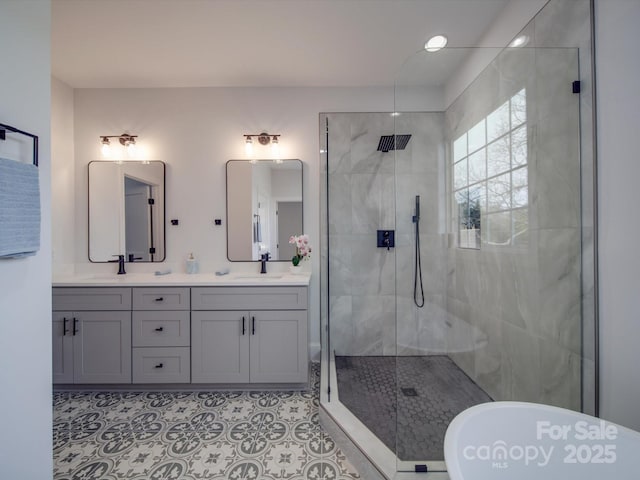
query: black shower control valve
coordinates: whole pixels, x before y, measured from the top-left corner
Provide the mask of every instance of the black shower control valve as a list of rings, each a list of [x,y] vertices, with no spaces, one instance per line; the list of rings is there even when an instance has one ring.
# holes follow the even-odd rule
[[[220,226],[222,224],[222,220],[220,219],[215,219],[214,222],[216,226]]]
[[[175,226],[179,225],[179,220],[177,219],[171,219],[171,225]]]
[[[385,248],[388,250],[395,247],[395,230],[377,230],[377,247],[381,248]]]

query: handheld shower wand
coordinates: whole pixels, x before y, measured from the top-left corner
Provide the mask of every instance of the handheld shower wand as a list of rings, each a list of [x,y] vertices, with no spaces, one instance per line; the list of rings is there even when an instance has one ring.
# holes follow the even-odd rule
[[[415,214],[412,218],[412,220],[415,225],[415,251],[414,274],[414,302],[418,308],[422,308],[425,303],[423,284],[421,263],[420,240],[419,228],[420,214],[420,196],[416,194],[415,201]],[[420,293],[418,296],[418,282],[420,287]]]

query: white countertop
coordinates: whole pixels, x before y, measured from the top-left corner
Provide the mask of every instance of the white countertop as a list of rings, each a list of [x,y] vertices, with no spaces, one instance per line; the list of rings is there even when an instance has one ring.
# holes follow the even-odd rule
[[[156,275],[152,273],[134,273],[122,275],[112,274],[83,274],[61,275],[53,276],[52,287],[125,287],[164,286],[168,287],[191,286],[308,286],[310,281],[311,273],[296,274],[296,275],[287,272],[263,274],[255,273],[236,273],[218,276],[213,273],[201,273],[195,274],[173,273],[162,275]]]

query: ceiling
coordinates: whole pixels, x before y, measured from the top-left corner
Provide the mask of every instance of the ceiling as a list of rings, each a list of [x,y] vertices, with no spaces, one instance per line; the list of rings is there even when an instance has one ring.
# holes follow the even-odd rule
[[[389,86],[407,58],[421,50],[426,40],[434,34],[445,33],[451,46],[475,46],[509,0],[52,0],[52,74],[74,88],[171,87],[194,87],[223,86],[228,87]]]

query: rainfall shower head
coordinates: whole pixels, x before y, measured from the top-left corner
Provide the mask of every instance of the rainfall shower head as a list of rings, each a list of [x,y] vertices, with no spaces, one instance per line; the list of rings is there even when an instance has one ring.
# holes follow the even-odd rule
[[[404,150],[410,139],[412,135],[408,134],[403,134],[401,135],[395,135],[381,136],[377,149],[377,151],[387,152],[393,150]]]

